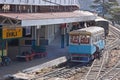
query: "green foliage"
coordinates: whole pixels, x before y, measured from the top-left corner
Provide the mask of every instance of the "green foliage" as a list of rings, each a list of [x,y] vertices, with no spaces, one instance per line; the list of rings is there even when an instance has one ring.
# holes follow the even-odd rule
[[[95,0],[92,2],[97,3],[101,2],[99,1],[101,0]]]
[[[120,8],[118,6],[117,8],[113,8],[110,10],[112,14],[116,13],[120,13]]]
[[[93,9],[97,8],[96,7],[96,5],[91,5],[90,7]]]
[[[103,14],[109,13],[112,17],[111,20],[113,20],[117,23],[120,24],[120,7],[118,7],[119,5],[116,0],[110,0],[107,2],[105,2],[105,0],[100,1],[102,0],[94,0],[94,3],[97,4],[99,3],[103,8],[104,12],[103,10]],[[90,7],[95,9],[95,6],[93,5]],[[116,6],[117,6],[117,7],[116,8]]]
[[[103,0],[101,1],[103,2],[99,2],[102,0],[94,0],[94,3],[98,3],[102,5],[104,7],[105,11],[109,11],[110,10],[112,6],[118,6],[118,5],[117,1],[111,2],[106,2]],[[94,4],[93,6],[92,4],[91,9],[92,7],[95,8]]]
[[[114,21],[119,24],[120,24],[119,20],[120,22],[120,7],[115,7],[117,8],[112,8],[110,11]]]

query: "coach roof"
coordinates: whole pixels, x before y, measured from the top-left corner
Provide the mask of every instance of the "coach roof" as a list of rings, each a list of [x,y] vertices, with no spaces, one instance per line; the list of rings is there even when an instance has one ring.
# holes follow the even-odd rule
[[[82,34],[88,34],[89,35],[99,33],[104,32],[104,28],[95,26],[91,26],[91,27],[84,28],[82,29],[74,30],[69,33],[69,34],[73,35],[71,34],[75,35],[74,34],[76,35],[79,34],[77,35]]]
[[[95,20],[96,21],[108,21],[108,20],[98,16],[97,17]]]

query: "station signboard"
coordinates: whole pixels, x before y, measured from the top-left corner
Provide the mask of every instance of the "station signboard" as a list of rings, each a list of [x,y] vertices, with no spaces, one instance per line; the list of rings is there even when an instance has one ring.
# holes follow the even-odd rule
[[[8,27],[3,27],[2,30],[2,39],[7,39],[18,38],[22,37],[22,28],[20,27],[16,27],[12,28]]]

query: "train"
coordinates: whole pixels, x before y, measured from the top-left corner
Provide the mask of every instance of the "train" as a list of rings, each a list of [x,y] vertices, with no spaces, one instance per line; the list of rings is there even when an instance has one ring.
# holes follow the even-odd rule
[[[96,26],[93,26],[85,28],[74,30],[69,32],[69,44],[68,48],[70,60],[72,62],[89,62],[97,58],[101,58],[100,57],[105,46],[105,35],[104,28]]]
[[[105,36],[107,36],[109,33],[109,21],[101,17],[97,17],[95,20],[95,26],[103,27],[105,32]]]
[[[81,28],[89,27],[92,26],[96,26],[103,27],[105,32],[105,36],[108,36],[109,32],[109,21],[101,17],[97,16],[98,17],[94,20],[90,21],[89,20],[87,21],[79,22],[80,27]],[[79,29],[79,27],[77,28],[75,29]]]

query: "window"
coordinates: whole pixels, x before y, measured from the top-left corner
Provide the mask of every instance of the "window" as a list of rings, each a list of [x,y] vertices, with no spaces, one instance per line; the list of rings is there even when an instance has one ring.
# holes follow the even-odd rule
[[[90,36],[84,35],[82,35],[80,41],[81,44],[89,44],[90,40]]]
[[[102,39],[105,39],[105,34],[103,32],[102,37]]]
[[[26,28],[27,27],[23,28],[23,37],[31,37],[32,36],[32,32],[30,27]]]
[[[96,42],[95,39],[95,37],[92,37],[92,43]]]
[[[71,37],[70,42],[73,43],[79,43],[79,36],[77,35],[71,35]]]
[[[25,30],[27,31],[25,31],[26,33],[24,34],[29,35],[31,34],[31,27],[29,26],[27,26]]]
[[[97,38],[97,41],[101,40],[99,38],[100,36],[95,37]]]
[[[95,42],[97,42],[97,36],[95,36]]]
[[[95,35],[92,39],[92,41],[93,43],[98,41],[104,39],[104,34],[99,34]]]

